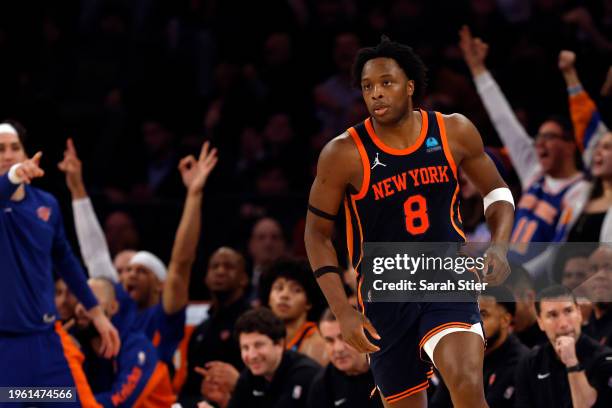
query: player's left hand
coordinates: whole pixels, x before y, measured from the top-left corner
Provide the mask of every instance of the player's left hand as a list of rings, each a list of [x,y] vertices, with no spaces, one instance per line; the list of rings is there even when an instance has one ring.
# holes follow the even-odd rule
[[[559,358],[566,367],[570,367],[574,366],[578,364],[578,360],[576,356],[576,350],[575,338],[571,336],[560,336],[556,338],[554,346],[556,352]]]
[[[506,255],[506,249],[499,245],[493,244],[485,251],[484,273],[484,282],[485,282],[493,286],[499,286],[504,282],[510,273],[510,267]]]
[[[218,160],[216,147],[210,150],[210,144],[207,140],[204,144],[201,150],[200,155],[197,161],[192,154],[182,159],[179,164],[179,169],[184,184],[190,193],[200,193],[204,186],[209,175],[215,167]]]
[[[120,347],[120,338],[116,329],[104,313],[99,305],[98,305],[88,311],[88,312],[92,319],[92,321],[97,330],[100,335],[101,345],[99,352],[104,358],[110,359],[118,354]]]

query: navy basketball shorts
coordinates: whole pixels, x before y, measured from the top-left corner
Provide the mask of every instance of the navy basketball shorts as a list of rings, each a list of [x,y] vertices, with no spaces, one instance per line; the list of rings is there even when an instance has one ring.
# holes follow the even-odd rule
[[[56,323],[56,327],[39,332],[20,335],[0,333],[0,360],[4,369],[0,370],[0,387],[20,388],[27,387],[53,387],[64,388],[71,387],[76,396],[75,401],[61,401],[40,403],[30,402],[0,402],[0,408],[11,408],[41,406],[65,407],[98,406],[91,398],[84,398],[87,394],[82,392],[84,377],[78,373],[71,357],[76,347],[70,340],[67,334]],[[89,385],[85,383],[86,390],[91,394]]]
[[[369,354],[371,368],[377,388],[387,403],[396,402],[428,388],[429,384],[428,380],[433,374],[433,363],[424,349],[426,344],[431,348],[432,343],[436,343],[448,330],[459,331],[473,331],[483,336],[479,309],[477,302],[461,303],[445,302],[425,303],[373,302],[365,304],[365,313],[381,337],[381,340],[377,340],[368,335],[369,341],[380,347],[380,351]],[[433,357],[433,348],[429,352]]]

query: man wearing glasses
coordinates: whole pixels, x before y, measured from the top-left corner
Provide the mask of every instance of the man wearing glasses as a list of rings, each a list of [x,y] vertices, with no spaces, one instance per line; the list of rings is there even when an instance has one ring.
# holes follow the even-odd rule
[[[588,186],[583,173],[578,169],[576,161],[576,149],[571,122],[562,117],[551,116],[540,125],[537,135],[532,139],[519,121],[500,88],[486,67],[484,62],[490,47],[479,38],[474,38],[466,26],[460,32],[460,45],[466,62],[472,74],[478,93],[499,136],[507,149],[511,160],[521,183],[522,196],[516,208],[515,219],[511,240],[512,243],[555,242],[556,231],[571,220],[560,216],[565,208],[576,204],[576,199]],[[515,262],[524,264],[525,268],[538,280],[545,277],[539,274],[545,271],[546,256],[539,256],[545,249],[542,245],[530,246],[514,246],[515,256],[508,257]],[[576,217],[580,211],[567,211],[572,217]]]

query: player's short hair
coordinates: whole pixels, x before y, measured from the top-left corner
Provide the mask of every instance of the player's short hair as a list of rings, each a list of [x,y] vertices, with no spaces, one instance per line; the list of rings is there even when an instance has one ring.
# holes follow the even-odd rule
[[[259,307],[259,308],[248,311],[241,315],[236,322],[234,330],[235,338],[239,340],[240,334],[247,333],[258,333],[267,336],[276,344],[285,339],[286,331],[284,323],[269,309],[265,307]]]
[[[502,307],[513,317],[515,316],[516,308],[516,303],[515,298],[513,294],[507,287],[503,286],[489,286],[486,290],[482,291],[480,295],[482,297],[489,297],[494,298],[497,304]]]
[[[7,119],[0,122],[2,123],[6,123],[11,125],[17,132],[17,136],[24,150],[25,150],[25,145],[27,138],[27,131],[23,124],[16,120],[12,119]]]
[[[411,47],[397,42],[392,41],[386,36],[382,36],[379,44],[374,47],[368,47],[360,49],[354,61],[352,72],[354,86],[361,87],[361,77],[363,68],[368,61],[377,58],[389,58],[394,59],[409,79],[414,81],[415,85],[414,89],[414,93],[412,97],[415,104],[421,101],[425,92],[427,81],[427,69],[421,58],[417,55]]]
[[[577,302],[573,293],[567,288],[561,285],[553,285],[544,289],[537,294],[535,305],[537,315],[539,316],[541,311],[541,302],[548,299],[567,298],[571,299],[576,306]]]

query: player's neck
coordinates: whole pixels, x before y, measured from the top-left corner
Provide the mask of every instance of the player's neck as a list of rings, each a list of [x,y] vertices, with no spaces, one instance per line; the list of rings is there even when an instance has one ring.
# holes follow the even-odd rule
[[[294,320],[289,321],[285,321],[285,325],[287,334],[286,337],[286,341],[289,342],[293,339],[297,332],[302,326],[306,321],[306,316],[305,314]]]
[[[420,112],[410,109],[406,115],[395,123],[387,124],[383,124],[376,121],[373,117],[372,122],[376,135],[387,145],[396,149],[403,149],[412,146],[418,138],[422,127],[422,118]]]
[[[20,201],[24,199],[25,197],[25,188],[23,184],[16,189],[16,190],[11,197],[11,200],[14,201]]]

